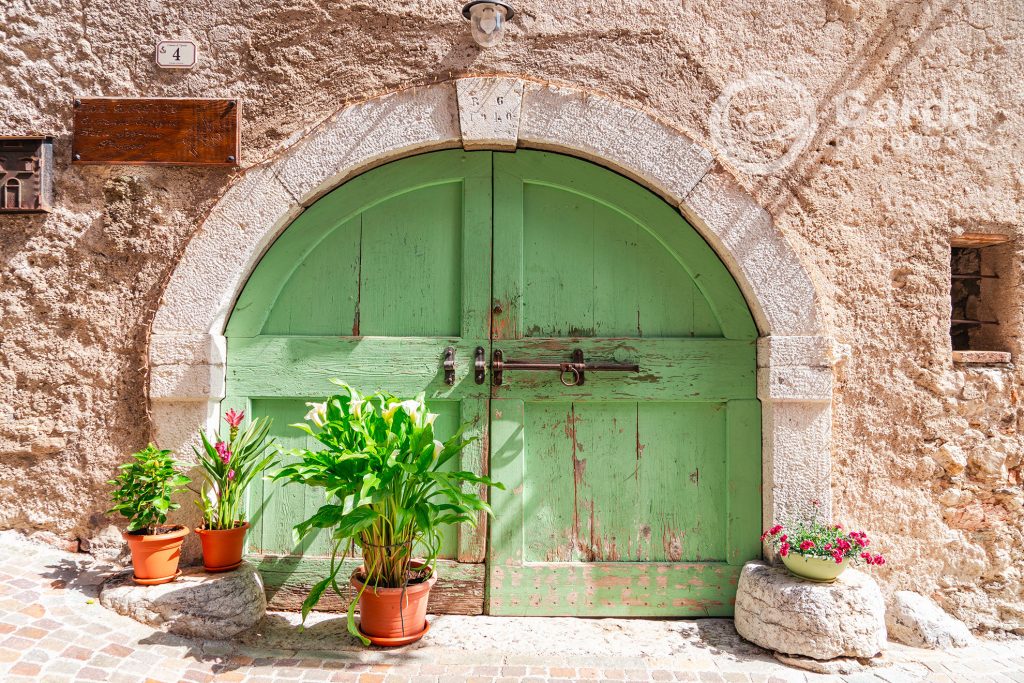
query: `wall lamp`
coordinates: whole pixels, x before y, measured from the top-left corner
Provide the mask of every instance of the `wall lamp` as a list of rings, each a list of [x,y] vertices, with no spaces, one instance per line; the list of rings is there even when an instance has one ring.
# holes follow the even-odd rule
[[[480,47],[487,48],[494,47],[502,40],[505,30],[505,23],[514,17],[515,11],[510,3],[499,0],[472,0],[464,5],[462,11],[463,16],[471,22],[471,32],[475,41]]]

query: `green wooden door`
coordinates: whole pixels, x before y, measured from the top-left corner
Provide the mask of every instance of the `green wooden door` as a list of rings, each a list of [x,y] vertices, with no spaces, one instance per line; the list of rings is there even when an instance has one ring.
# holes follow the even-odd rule
[[[490,473],[508,487],[491,495],[496,517],[491,529],[487,600],[492,615],[731,615],[738,569],[760,553],[760,407],[755,397],[755,326],[736,284],[711,249],[673,208],[627,179],[581,160],[536,151],[494,156],[493,348],[514,360],[568,361],[576,348],[591,362],[639,364],[640,372],[590,372],[582,386],[565,387],[556,372],[508,371],[492,392]]]
[[[446,151],[405,160],[364,173],[321,199],[300,215],[273,245],[252,274],[236,304],[226,330],[228,341],[227,406],[274,418],[273,433],[285,447],[315,446],[315,442],[288,425],[302,421],[308,401],[320,401],[335,389],[328,380],[338,377],[365,393],[381,389],[409,397],[425,391],[430,410],[441,415],[434,427],[442,433],[453,432],[462,420],[475,423],[470,433],[486,436],[488,388],[474,383],[471,371],[474,348],[489,345],[491,222],[491,155]],[[281,606],[296,606],[330,553],[325,533],[295,545],[291,528],[325,502],[321,491],[257,481],[249,491],[250,530],[247,552],[259,558],[267,585]],[[441,557],[466,562],[484,561],[486,531],[467,528],[450,532],[443,543]],[[483,471],[482,441],[467,449],[453,467]],[[441,364],[448,346],[457,350],[457,380],[452,387],[445,383]],[[476,596],[476,610],[460,594],[458,611],[481,611],[482,595]],[[482,593],[482,570],[475,582],[469,576],[469,591]]]
[[[276,241],[251,276],[228,323],[228,406],[275,418],[275,434],[287,447],[309,443],[288,424],[301,420],[308,402],[330,393],[329,377],[338,377],[366,392],[381,389],[410,396],[424,390],[442,428],[452,430],[464,419],[483,437],[458,467],[492,474],[508,486],[491,496],[497,515],[491,531],[462,529],[445,539],[443,582],[431,604],[436,611],[479,612],[485,605],[482,561],[488,556],[486,607],[493,614],[676,615],[729,614],[739,566],[760,553],[760,409],[755,397],[754,324],[737,287],[717,257],[675,210],[633,182],[588,162],[541,152],[504,153],[445,151],[394,162],[359,176],[314,204]],[[259,557],[267,585],[282,606],[297,606],[328,552],[324,538],[294,546],[290,529],[324,502],[314,491],[259,482],[250,491],[249,555]],[[638,363],[640,373],[589,372],[583,387],[565,387],[554,373],[506,371],[502,386],[477,385],[472,370],[476,347],[514,359],[566,360],[578,347],[589,361]],[[445,385],[441,361],[448,346],[456,350],[456,382]]]

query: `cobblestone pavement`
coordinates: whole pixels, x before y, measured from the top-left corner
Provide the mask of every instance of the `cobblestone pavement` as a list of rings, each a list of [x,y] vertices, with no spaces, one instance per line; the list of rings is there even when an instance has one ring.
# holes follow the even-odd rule
[[[25,540],[13,532],[0,532],[0,682],[39,681],[189,682],[226,681],[357,681],[361,683],[477,681],[486,682],[585,680],[653,681],[804,682],[897,683],[903,681],[991,681],[1024,683],[1024,641],[984,641],[972,648],[940,652],[891,645],[884,665],[846,676],[820,675],[784,666],[763,650],[740,640],[728,620],[657,620],[507,619],[484,617],[434,617],[429,637],[414,646],[392,651],[360,649],[345,632],[343,619],[335,615],[316,615],[300,630],[294,614],[270,614],[256,630],[235,641],[196,641],[166,634],[104,609],[96,600],[97,590],[110,568],[96,566],[88,556],[71,554]]]

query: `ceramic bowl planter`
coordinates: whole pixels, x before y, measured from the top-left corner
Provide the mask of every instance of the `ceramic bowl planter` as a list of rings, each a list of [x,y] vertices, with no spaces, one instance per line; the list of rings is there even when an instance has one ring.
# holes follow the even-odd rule
[[[407,588],[381,588],[365,587],[359,576],[366,571],[361,567],[350,577],[350,583],[361,595],[359,603],[359,631],[375,645],[389,647],[407,645],[419,640],[430,630],[426,617],[430,590],[437,581],[436,573],[424,582],[410,584]],[[423,566],[418,562],[411,562],[414,568]]]
[[[828,583],[834,582],[843,572],[849,566],[849,562],[845,559],[840,563],[836,563],[832,558],[822,558],[790,552],[782,558],[784,564],[791,573],[801,578],[815,582]]]
[[[231,529],[218,530],[208,529],[195,529],[201,540],[204,565],[205,571],[213,573],[231,571],[241,565],[245,536],[250,526],[249,522],[244,522]]]
[[[178,568],[181,548],[184,538],[190,531],[188,527],[174,525],[168,532],[151,535],[124,532],[123,537],[127,542],[131,551],[134,572],[133,579],[136,583],[143,585],[155,585],[172,582],[180,573]]]

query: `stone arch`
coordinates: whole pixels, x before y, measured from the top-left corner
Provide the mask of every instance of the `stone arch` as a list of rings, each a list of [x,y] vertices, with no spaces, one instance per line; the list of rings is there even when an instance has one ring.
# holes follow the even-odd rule
[[[740,286],[759,328],[758,357],[758,394],[763,406],[763,473],[765,522],[807,510],[812,500],[819,500],[825,517],[830,515],[832,341],[825,336],[818,300],[806,269],[770,217],[705,150],[683,134],[648,113],[595,93],[504,77],[482,77],[399,91],[344,108],[275,158],[247,170],[221,197],[186,249],[169,280],[153,322],[149,348],[149,386],[154,436],[164,447],[177,448],[190,441],[196,425],[214,422],[224,392],[225,350],[223,331],[229,313],[250,272],[280,233],[313,202],[348,179],[381,163],[425,151],[447,148],[513,150],[519,147],[557,151],[594,161],[630,177],[676,206],[716,251]]]

